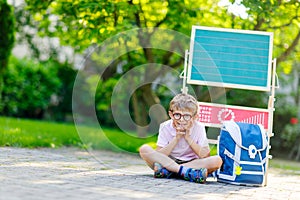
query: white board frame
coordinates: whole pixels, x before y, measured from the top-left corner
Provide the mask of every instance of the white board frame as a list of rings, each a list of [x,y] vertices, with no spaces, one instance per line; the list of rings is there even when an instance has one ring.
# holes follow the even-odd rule
[[[187,83],[190,84],[202,85],[219,87],[228,88],[244,89],[260,91],[270,91],[271,86],[272,62],[273,37],[273,33],[271,32],[254,31],[242,30],[231,29],[223,28],[208,27],[200,26],[192,26],[191,40],[189,53],[189,57],[187,67]],[[218,82],[209,81],[197,80],[191,79],[192,72],[193,58],[194,52],[195,38],[195,34],[197,29],[202,30],[214,31],[223,32],[227,32],[245,34],[249,34],[264,35],[269,36],[269,50],[267,82],[266,86],[254,86],[249,83],[249,85],[243,84],[237,84]]]

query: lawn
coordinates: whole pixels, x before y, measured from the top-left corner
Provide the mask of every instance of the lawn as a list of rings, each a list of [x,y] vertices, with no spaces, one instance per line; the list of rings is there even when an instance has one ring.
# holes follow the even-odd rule
[[[73,146],[83,148],[103,149],[107,150],[120,151],[138,152],[138,148],[144,143],[155,144],[156,139],[156,135],[146,138],[133,137],[134,133],[130,134],[130,135],[116,129],[90,126],[79,126],[75,127],[74,124],[59,123],[42,121],[1,117],[0,118],[0,146],[27,147],[27,148],[48,147],[53,148],[65,146]]]
[[[154,147],[157,139],[157,135],[145,138],[138,138],[134,132],[128,134],[118,129],[88,126],[79,126],[75,127],[74,124],[59,123],[34,120],[0,117],[0,146],[26,147],[29,148],[46,147],[55,148],[65,146],[73,146],[83,148],[102,149],[116,151],[122,151],[136,153],[141,145],[146,143]],[[216,146],[211,146],[211,154],[215,155],[217,150]]]
[[[29,148],[36,148],[40,147],[57,148],[64,146],[70,146],[82,148],[90,148],[98,150],[108,150],[120,152],[121,151],[136,153],[142,144],[147,143],[154,146],[157,139],[156,135],[146,138],[142,138],[134,137],[135,133],[127,134],[117,129],[88,126],[80,126],[76,128],[73,124],[60,123],[32,120],[0,117],[0,146],[24,147]],[[270,168],[284,170],[284,174],[288,173],[300,175],[300,163],[286,160],[278,159],[274,159],[270,160]],[[217,148],[215,147],[211,147],[212,155],[216,154]]]
[[[281,173],[283,175],[289,174],[296,175],[300,175],[300,162],[292,161],[283,159],[275,158],[276,159],[271,159],[269,165],[270,169],[276,169],[278,173]]]

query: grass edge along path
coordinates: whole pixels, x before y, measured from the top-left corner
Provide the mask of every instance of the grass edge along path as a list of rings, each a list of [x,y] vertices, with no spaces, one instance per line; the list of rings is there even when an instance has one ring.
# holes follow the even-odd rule
[[[65,146],[72,146],[76,147],[108,150],[117,151],[125,151],[134,153],[138,152],[138,149],[142,144],[147,143],[154,145],[157,138],[156,135],[146,138],[133,137],[134,133],[131,135],[125,133],[119,130],[111,128],[102,128],[102,131],[99,127],[87,126],[78,126],[77,128],[81,134],[79,135],[74,124],[70,123],[60,123],[16,118],[0,117],[0,146],[24,147],[31,148],[45,147],[54,148]]]
[[[79,126],[80,131],[84,133],[84,138],[79,137],[78,133],[74,124],[68,123],[61,123],[42,121],[23,119],[4,117],[0,117],[0,146],[35,148],[44,147],[51,148],[68,147],[91,148],[97,150],[109,150],[117,152],[123,152],[137,153],[139,148],[142,144],[147,143],[155,147],[155,143],[157,139],[156,135],[145,139],[134,137],[116,129],[110,128],[103,128],[103,133],[99,128],[88,126]],[[300,175],[300,162],[290,161],[276,158],[270,160],[270,167],[276,169],[284,170],[284,173]],[[216,150],[214,146],[214,153]],[[85,141],[84,143],[81,139]]]

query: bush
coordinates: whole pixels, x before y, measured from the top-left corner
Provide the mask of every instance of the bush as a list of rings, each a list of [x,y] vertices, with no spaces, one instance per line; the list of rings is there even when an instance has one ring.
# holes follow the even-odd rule
[[[2,101],[0,107],[0,114],[8,116],[22,117],[31,118],[42,118],[44,113],[48,106],[51,99],[52,94],[56,93],[61,83],[57,75],[57,66],[53,62],[49,61],[42,64],[30,60],[24,59],[19,59],[12,57],[10,60],[8,67],[4,74],[3,78],[4,86],[2,93]]]
[[[282,157],[286,158],[292,148],[295,135],[294,134],[298,135],[297,134],[294,130],[294,125],[292,125],[290,121],[293,117],[297,116],[297,107],[289,104],[279,98],[279,100],[275,102],[277,103],[275,107],[273,127],[274,137],[271,138],[271,144],[272,146],[271,153],[275,155],[275,156]]]
[[[56,101],[52,103],[49,107],[47,111],[48,116],[51,120],[60,121],[67,121],[71,119],[66,119],[66,116],[72,114],[72,98],[73,88],[77,73],[77,70],[73,69],[71,65],[67,63],[56,63],[57,67],[57,76],[61,82],[60,87],[59,87],[55,96]],[[81,84],[84,85],[84,83]]]

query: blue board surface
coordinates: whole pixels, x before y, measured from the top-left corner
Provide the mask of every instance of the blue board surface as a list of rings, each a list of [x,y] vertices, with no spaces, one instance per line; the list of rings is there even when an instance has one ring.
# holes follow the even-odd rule
[[[189,56],[188,71],[188,76],[187,83],[203,85],[224,87],[256,90],[269,91],[270,87],[272,62],[273,33],[268,32],[250,31],[230,29],[216,28],[197,26],[193,26]]]

